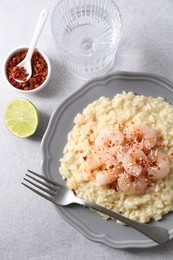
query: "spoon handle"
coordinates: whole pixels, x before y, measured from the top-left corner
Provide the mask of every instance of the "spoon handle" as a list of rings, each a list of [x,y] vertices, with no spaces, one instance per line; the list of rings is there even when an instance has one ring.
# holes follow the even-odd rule
[[[31,59],[33,52],[39,37],[45,23],[48,15],[48,11],[47,9],[43,9],[40,14],[38,20],[33,36],[29,47],[29,50],[28,50],[26,58],[29,59]]]

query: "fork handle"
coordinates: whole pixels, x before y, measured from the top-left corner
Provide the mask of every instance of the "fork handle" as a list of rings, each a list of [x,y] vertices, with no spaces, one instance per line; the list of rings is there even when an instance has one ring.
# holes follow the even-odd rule
[[[167,242],[169,239],[169,235],[168,230],[162,227],[149,225],[134,221],[119,214],[105,208],[97,204],[83,200],[84,199],[79,199],[79,201],[77,201],[77,203],[89,208],[91,208],[103,213],[113,218],[121,221],[124,223],[125,223],[139,231],[151,239],[159,244],[163,244]]]

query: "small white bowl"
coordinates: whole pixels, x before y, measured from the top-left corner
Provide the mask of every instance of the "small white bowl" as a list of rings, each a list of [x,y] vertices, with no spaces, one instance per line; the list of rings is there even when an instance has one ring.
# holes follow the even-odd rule
[[[34,89],[30,90],[23,90],[19,89],[12,85],[8,79],[7,74],[6,64],[11,57],[16,53],[22,51],[28,50],[28,47],[21,47],[19,48],[18,48],[12,51],[6,58],[4,62],[4,76],[6,81],[10,87],[16,90],[21,93],[35,93],[41,91],[48,83],[50,79],[51,73],[51,68],[50,61],[46,54],[42,51],[41,50],[36,48],[36,50],[42,55],[45,60],[47,64],[48,68],[48,73],[46,78],[42,84],[38,87]]]

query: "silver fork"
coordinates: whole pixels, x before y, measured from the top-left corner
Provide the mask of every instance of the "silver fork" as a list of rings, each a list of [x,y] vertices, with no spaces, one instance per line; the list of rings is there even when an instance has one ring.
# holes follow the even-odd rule
[[[66,206],[74,203],[75,204],[83,205],[83,206],[94,209],[122,222],[134,228],[142,233],[154,241],[159,244],[163,244],[169,240],[169,235],[168,230],[162,227],[149,225],[150,224],[145,224],[134,221],[123,216],[119,214],[109,210],[99,205],[79,198],[75,196],[74,192],[66,187],[51,180],[33,171],[29,170],[27,171],[31,173],[31,175],[27,174],[25,175],[29,178],[24,178],[25,181],[30,184],[30,185],[25,184],[27,183],[22,182],[22,184],[34,192],[46,199],[57,205],[64,206]],[[38,189],[33,188],[31,185],[32,185]]]

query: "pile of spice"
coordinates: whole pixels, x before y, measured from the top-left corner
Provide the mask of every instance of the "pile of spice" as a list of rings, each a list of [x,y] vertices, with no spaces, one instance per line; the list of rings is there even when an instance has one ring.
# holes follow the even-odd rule
[[[12,70],[12,74],[11,74],[13,78],[18,80],[25,81],[26,81],[28,75],[26,69],[23,67],[15,66]]]
[[[47,76],[48,72],[48,67],[46,62],[42,55],[36,50],[33,53],[31,61],[32,69],[32,74],[31,78],[27,81],[22,83],[16,82],[14,78],[16,78],[16,73],[19,80],[20,76],[21,76],[23,80],[23,76],[26,77],[26,72],[18,69],[20,68],[16,66],[26,57],[27,51],[21,51],[16,53],[7,61],[6,66],[7,77],[10,83],[15,87],[21,90],[32,90],[38,88],[45,80]]]

